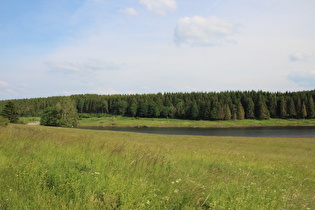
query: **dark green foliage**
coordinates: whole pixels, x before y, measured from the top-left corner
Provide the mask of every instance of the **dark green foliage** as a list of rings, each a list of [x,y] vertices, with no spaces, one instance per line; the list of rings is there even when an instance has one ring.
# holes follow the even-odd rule
[[[258,98],[258,101],[256,107],[257,105],[257,113],[256,115],[258,119],[269,119],[270,117],[269,111],[265,102],[265,100],[263,96],[261,94]]]
[[[124,100],[123,100],[119,102],[118,105],[118,114],[121,115],[125,115],[126,111],[127,113],[128,103]]]
[[[148,117],[156,118],[160,116],[160,111],[157,104],[155,102],[151,102],[148,106]]]
[[[148,115],[148,104],[147,103],[143,103],[143,105],[142,103],[138,109],[138,116],[141,117],[147,117]]]
[[[255,109],[255,105],[252,99],[253,98],[247,98],[245,103],[246,105],[245,115],[247,119],[251,119],[255,118],[255,112],[254,114]]]
[[[296,114],[296,109],[295,104],[293,98],[289,98],[287,102],[287,114],[289,118],[296,118],[297,112]]]
[[[41,125],[50,126],[61,126],[60,118],[59,118],[57,110],[55,107],[47,107],[47,108],[43,110],[41,117],[40,122]]]
[[[267,101],[268,106],[270,115],[270,117],[274,118],[277,117],[277,98],[276,94],[270,94],[269,97],[269,101]]]
[[[105,113],[112,114],[117,114],[135,117],[147,117],[154,118],[158,117],[184,119],[209,120],[249,119],[287,118],[315,118],[314,104],[315,90],[311,91],[291,92],[280,93],[280,92],[273,93],[260,91],[246,91],[242,92],[238,91],[214,92],[170,93],[123,95],[102,95],[90,94],[56,97],[13,100],[18,116],[39,116],[46,107],[55,107],[63,119],[67,114],[62,110],[66,110],[71,113],[75,112],[92,114],[101,114]],[[4,109],[7,101],[0,101],[0,109]],[[65,120],[64,126],[74,126]],[[68,110],[67,107],[73,107]],[[72,101],[66,103],[67,100]]]
[[[280,118],[286,118],[287,116],[287,107],[286,100],[284,96],[282,96],[280,100],[280,104],[279,108]]]
[[[2,114],[3,117],[9,120],[10,123],[17,123],[18,121],[19,120],[17,111],[15,106],[13,102],[11,101],[7,101],[7,102],[4,107],[1,114]]]
[[[198,119],[199,115],[199,109],[195,101],[191,106],[189,112],[189,118],[192,119]]]
[[[128,109],[128,115],[133,116],[131,117],[135,117],[136,116],[138,107],[137,104],[134,103],[130,105]]]
[[[311,95],[308,100],[307,107],[307,117],[309,118],[313,118],[315,117],[314,102],[313,98]]]

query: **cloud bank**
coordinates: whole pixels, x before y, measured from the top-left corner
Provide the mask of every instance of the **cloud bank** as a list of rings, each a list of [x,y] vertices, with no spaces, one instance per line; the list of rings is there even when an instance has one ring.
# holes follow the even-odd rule
[[[174,37],[174,42],[179,45],[200,46],[214,46],[221,45],[225,43],[233,42],[234,41],[231,36],[235,34],[237,30],[236,25],[232,23],[214,16],[208,18],[199,16],[193,17],[185,17],[178,20],[175,30]]]

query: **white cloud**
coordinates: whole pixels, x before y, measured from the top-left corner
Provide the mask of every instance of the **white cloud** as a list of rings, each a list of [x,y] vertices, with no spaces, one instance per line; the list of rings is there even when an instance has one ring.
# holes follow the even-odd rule
[[[300,61],[308,61],[311,57],[315,56],[311,53],[299,52],[295,52],[289,55],[289,60],[293,62]]]
[[[77,72],[96,71],[106,71],[119,70],[120,68],[121,67],[117,64],[110,62],[106,62],[95,60],[88,60],[90,61],[80,62],[55,62],[57,61],[51,62],[46,62],[47,65],[53,70],[60,70],[68,72]]]
[[[10,86],[9,85],[9,83],[2,81],[0,81],[0,87]]]
[[[164,15],[175,10],[176,10],[177,7],[176,0],[139,0],[139,2],[145,6],[146,6],[147,9],[152,12],[159,15]]]
[[[125,8],[127,9],[120,10],[120,12],[126,14],[127,15],[134,16],[138,15],[138,13],[135,9],[131,8]]]
[[[212,46],[221,45],[228,42],[233,42],[232,35],[236,33],[237,29],[236,25],[232,23],[214,16],[207,18],[199,16],[193,17],[186,17],[179,19],[179,20],[175,29],[174,40],[176,44],[180,45],[185,44],[191,46]]]
[[[315,71],[303,71],[301,72],[292,72],[292,73],[288,75],[288,79],[292,81],[302,87],[309,88],[314,88],[315,86]]]

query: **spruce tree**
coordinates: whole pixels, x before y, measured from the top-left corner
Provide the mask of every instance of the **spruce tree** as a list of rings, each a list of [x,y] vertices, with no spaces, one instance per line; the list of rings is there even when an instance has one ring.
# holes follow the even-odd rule
[[[288,117],[293,118],[297,117],[295,116],[297,115],[294,101],[292,97],[291,96],[288,100],[287,107],[287,111]]]
[[[255,112],[254,114],[255,106],[255,105],[252,99],[253,98],[248,97],[250,98],[247,98],[246,102],[246,106],[245,115],[247,119],[251,119],[255,118]]]
[[[271,94],[273,95],[270,95],[268,103],[269,111],[270,113],[270,117],[274,118],[277,117],[277,98],[275,94]]]
[[[224,120],[231,120],[232,116],[230,108],[228,104],[225,104],[223,108],[224,112]]]
[[[283,95],[280,100],[280,102],[279,109],[280,107],[279,113],[281,118],[286,118],[287,116],[287,109],[286,100]]]
[[[8,101],[5,105],[2,111],[2,115],[3,117],[8,119],[10,123],[14,123],[18,122],[19,118],[18,119],[18,114],[16,110],[16,108],[13,102],[12,101]]]
[[[300,114],[301,118],[304,119],[307,117],[307,111],[306,106],[304,102],[302,102],[302,104]]]
[[[263,96],[261,95],[259,95],[257,105],[256,104],[257,108],[257,115],[258,119],[269,119],[270,117],[269,111],[265,102],[265,100]]]
[[[245,118],[245,112],[241,102],[239,100],[237,107],[237,109],[236,116],[238,120],[241,120]]]
[[[307,117],[310,118],[314,118],[315,116],[315,109],[314,111],[315,107],[314,105],[314,101],[311,95],[308,99],[307,108]]]

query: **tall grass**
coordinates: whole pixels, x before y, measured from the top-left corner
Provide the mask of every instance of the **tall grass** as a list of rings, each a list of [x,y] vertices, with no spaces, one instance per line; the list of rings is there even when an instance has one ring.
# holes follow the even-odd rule
[[[38,126],[10,125],[6,127],[0,127],[0,209],[140,209],[278,209],[311,209],[315,207],[314,191],[315,181],[315,139],[282,139],[226,137],[173,136],[110,132],[112,131],[93,131],[76,129],[54,128]]]

